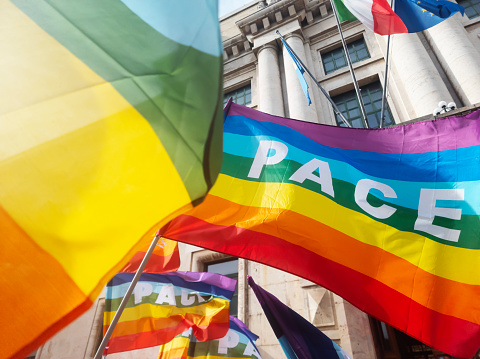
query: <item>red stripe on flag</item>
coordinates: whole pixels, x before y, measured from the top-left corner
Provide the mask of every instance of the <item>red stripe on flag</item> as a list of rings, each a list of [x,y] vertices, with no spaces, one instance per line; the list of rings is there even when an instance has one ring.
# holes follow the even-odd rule
[[[286,271],[315,282],[342,296],[360,309],[393,326],[428,345],[455,356],[464,357],[472,357],[477,350],[480,342],[480,325],[429,309],[375,279],[320,256],[299,246],[287,242],[274,236],[233,226],[214,225],[191,216],[181,214],[168,228],[165,237],[262,263]]]
[[[372,7],[372,12],[374,23],[374,31],[381,35],[395,34],[402,33],[408,33],[408,30],[406,26],[397,14],[393,10],[388,3],[387,0],[373,0]]]
[[[175,336],[185,331],[192,326],[186,321],[184,321],[173,327],[169,327],[154,331],[150,331],[115,337],[115,340],[110,340],[108,344],[108,354],[151,347],[167,343],[174,339]],[[228,330],[229,323],[209,323],[208,328],[196,327],[192,328],[196,338],[200,341],[212,340],[221,338],[225,336]],[[204,337],[207,330],[209,335],[210,336]]]

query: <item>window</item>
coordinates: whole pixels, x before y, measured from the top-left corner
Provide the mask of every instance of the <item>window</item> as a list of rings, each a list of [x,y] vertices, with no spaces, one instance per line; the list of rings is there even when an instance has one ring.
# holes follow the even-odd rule
[[[367,115],[368,123],[370,128],[379,128],[381,110],[381,106],[383,91],[381,84],[377,81],[377,82],[362,87],[361,92]],[[346,93],[333,97],[332,99],[350,124],[355,128],[363,128],[362,114],[355,90],[353,90]],[[388,103],[386,103],[385,112],[384,127],[390,126],[394,124],[393,117],[389,108]],[[346,126],[341,119],[341,118],[336,115],[336,120],[338,125],[344,127]]]
[[[345,52],[342,46],[336,49],[323,54],[322,55],[322,60],[325,72],[325,74],[328,74],[346,66],[347,66],[347,61],[345,56]],[[347,46],[350,57],[352,63],[358,62],[365,59],[370,58],[370,55],[364,39],[362,36],[362,38],[349,43]],[[469,0],[472,1],[480,1],[480,0]]]
[[[459,0],[457,3],[465,8],[465,13],[469,19],[472,19],[480,16],[480,0]]]
[[[224,105],[225,105],[230,97],[232,97],[233,102],[240,105],[247,105],[251,104],[251,85],[247,85],[225,94],[224,97]]]
[[[238,259],[228,259],[230,260],[214,263],[208,263],[204,266],[206,266],[206,272],[218,273],[234,279],[238,280]],[[237,317],[238,315],[238,286],[237,284],[234,294],[230,303],[230,315]]]

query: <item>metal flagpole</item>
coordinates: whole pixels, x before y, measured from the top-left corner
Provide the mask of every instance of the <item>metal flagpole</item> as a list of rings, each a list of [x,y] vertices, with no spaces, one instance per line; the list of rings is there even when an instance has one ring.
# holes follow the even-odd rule
[[[390,41],[391,35],[388,35],[387,46],[387,50],[385,67],[384,82],[383,92],[381,108],[381,115],[379,128],[382,128],[384,123],[385,111],[386,95],[387,89],[388,73],[389,59],[389,55]]]
[[[379,128],[382,128],[384,123],[385,111],[386,95],[387,91],[388,73],[389,65],[390,45],[391,35],[388,35],[387,45],[386,56],[385,70],[384,79],[384,84],[382,100],[381,111],[381,115]],[[394,0],[391,0],[391,7],[393,10],[394,4]]]
[[[362,96],[361,95],[357,80],[356,79],[353,68],[350,58],[348,50],[343,34],[334,0],[330,0],[334,14],[337,24],[345,54],[350,71],[355,89],[359,102],[362,114],[364,124],[365,128],[369,129],[366,112]]]
[[[290,46],[288,44],[279,31],[277,30],[276,32],[284,42],[284,43],[295,57],[303,68],[308,74],[327,99],[330,103],[331,104],[336,115],[338,115],[346,126],[348,127],[352,127],[348,122],[329,95],[323,87],[321,86],[313,75]]]
[[[110,325],[93,359],[101,359],[104,350],[123,311],[142,273],[158,242],[161,237],[160,229],[156,234],[151,243],[137,271],[134,276],[130,285],[128,288],[126,293],[121,302],[117,311],[114,316]]]

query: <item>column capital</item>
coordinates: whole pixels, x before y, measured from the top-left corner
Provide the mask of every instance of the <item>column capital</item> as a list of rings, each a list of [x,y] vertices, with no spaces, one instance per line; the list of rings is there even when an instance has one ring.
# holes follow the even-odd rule
[[[278,53],[279,49],[279,47],[276,40],[271,40],[273,41],[268,42],[257,47],[254,47],[253,50],[256,57],[258,58],[259,55],[263,50],[268,49],[272,49],[276,52],[274,53]]]
[[[296,32],[289,33],[283,36],[285,40],[288,40],[290,38],[297,38],[301,40],[303,42],[305,42],[305,39],[303,35],[299,32],[295,31]]]
[[[274,41],[272,41],[272,42],[261,45],[258,49],[258,50],[257,54],[261,52],[262,50],[270,48],[275,49],[273,50],[278,51],[278,46],[276,42]]]

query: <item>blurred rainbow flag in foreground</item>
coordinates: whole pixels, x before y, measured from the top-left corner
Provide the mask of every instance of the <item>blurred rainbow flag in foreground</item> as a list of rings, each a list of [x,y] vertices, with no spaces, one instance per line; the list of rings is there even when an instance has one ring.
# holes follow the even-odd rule
[[[219,28],[217,0],[165,0],[147,1],[125,0],[0,0],[0,7],[0,166],[0,328],[0,358],[24,358],[50,337],[88,309],[109,279],[170,219],[201,201],[215,180],[221,164],[222,112],[222,46]]]
[[[480,168],[480,110],[464,115],[376,130],[342,128],[298,121],[272,116],[232,103],[226,110],[223,165],[219,178],[204,202],[194,209],[176,218],[164,233],[165,237],[260,262],[284,270],[320,284],[338,294],[362,310],[427,344],[456,357],[472,357],[480,345]]]
[[[253,333],[246,327],[244,323],[235,317],[230,316],[229,329],[226,335],[222,338],[210,341],[201,342],[197,341],[191,329],[177,336],[170,342],[161,346],[160,349],[158,359],[203,359],[210,358],[261,359],[261,357],[255,345],[258,336]]]
[[[142,274],[116,326],[108,343],[108,354],[156,346],[170,342],[177,335],[192,327],[195,338],[201,341],[211,340],[223,337],[227,333],[229,326],[229,305],[235,289],[237,280],[213,273],[179,272],[161,274],[149,273]],[[104,335],[107,330],[132,280],[134,273],[119,273],[108,283],[105,300],[104,321]]]

